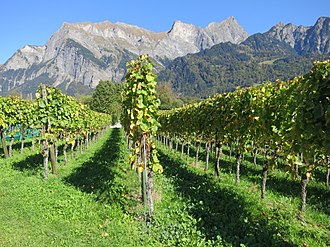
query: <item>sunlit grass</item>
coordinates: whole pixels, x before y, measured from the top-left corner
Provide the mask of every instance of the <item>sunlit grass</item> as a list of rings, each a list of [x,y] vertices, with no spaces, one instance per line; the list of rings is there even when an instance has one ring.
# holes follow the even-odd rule
[[[124,184],[127,177],[135,176],[130,170],[124,171],[122,175],[115,178],[119,180],[117,184],[110,184],[102,192],[94,190],[87,192],[82,190],[74,179],[68,180],[68,176],[74,176],[78,170],[87,165],[94,166],[96,171],[101,163],[93,158],[97,155],[104,155],[103,162],[108,162],[110,172],[114,169],[123,169],[127,164],[122,161],[127,158],[127,150],[119,130],[111,130],[103,138],[66,166],[60,163],[57,176],[51,175],[48,180],[43,179],[41,170],[42,164],[37,169],[41,173],[32,173],[28,168],[23,171],[15,168],[15,164],[24,162],[28,156],[35,155],[32,151],[27,151],[21,156],[18,152],[10,160],[0,159],[0,246],[140,246],[142,241],[149,242],[140,234],[141,223],[125,212],[120,204],[109,200],[101,200],[102,193],[106,197],[111,190],[122,192],[121,185],[119,190],[117,185]],[[109,156],[110,150],[106,149],[116,147],[117,156]],[[102,178],[105,186],[107,186],[107,173]],[[31,167],[27,163],[25,167]],[[99,178],[93,178],[95,182]],[[118,197],[126,195],[115,195]],[[33,161],[30,157],[29,162]]]
[[[81,155],[78,151],[73,159],[65,166],[61,155],[57,175],[51,175],[46,181],[43,177],[42,160],[37,150],[33,152],[27,147],[22,155],[18,150],[14,150],[14,156],[9,159],[0,158],[0,246],[329,246],[330,227],[328,188],[317,179],[310,182],[308,189],[308,205],[304,222],[299,217],[299,183],[283,172],[276,170],[270,170],[267,185],[267,198],[263,201],[260,196],[261,165],[255,166],[250,162],[251,158],[248,154],[242,165],[241,184],[235,185],[235,158],[229,156],[229,150],[224,149],[224,155],[221,161],[221,179],[214,177],[214,157],[211,157],[209,170],[204,172],[205,156],[202,152],[198,164],[194,164],[194,148],[191,149],[191,157],[181,156],[180,152],[173,152],[162,146],[159,148],[160,160],[164,168],[164,173],[155,177],[155,215],[151,222],[145,223],[143,215],[145,210],[141,203],[139,178],[136,173],[129,168],[127,145],[124,140],[122,131],[116,129],[110,131]],[[258,157],[259,163],[263,157]]]
[[[213,240],[212,245],[227,246],[328,246],[330,230],[329,203],[329,188],[317,181],[310,181],[309,188],[308,207],[304,222],[299,217],[299,207],[300,203],[299,192],[299,181],[295,181],[287,174],[279,170],[274,169],[269,172],[269,180],[267,186],[267,198],[262,200],[260,194],[261,172],[261,165],[255,166],[249,162],[249,155],[246,155],[246,160],[242,163],[241,182],[238,186],[235,182],[235,157],[228,157],[229,151],[225,153],[221,161],[221,176],[220,180],[214,176],[214,160],[210,161],[209,171],[204,172],[205,163],[202,154],[198,165],[194,164],[194,152],[192,148],[190,159],[185,155],[181,158],[181,152],[174,153],[163,146],[160,149],[161,159],[165,168],[165,176],[176,185],[171,189],[175,195],[171,198],[178,197],[181,202],[181,206],[173,203],[186,212],[196,221],[193,226],[201,235],[204,245]],[[183,205],[190,205],[185,210]]]

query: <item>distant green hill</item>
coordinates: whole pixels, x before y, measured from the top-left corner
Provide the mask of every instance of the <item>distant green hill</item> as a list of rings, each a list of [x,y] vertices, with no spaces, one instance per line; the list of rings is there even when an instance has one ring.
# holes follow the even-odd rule
[[[170,82],[174,90],[182,95],[205,97],[221,92],[232,91],[238,86],[244,87],[262,83],[266,81],[274,81],[278,79],[283,80],[290,79],[298,75],[306,74],[310,69],[314,60],[323,60],[330,57],[330,54],[324,55],[316,53],[310,53],[301,55],[287,43],[271,37],[265,33],[252,35],[240,44],[224,43],[216,45],[211,48],[195,54],[190,54],[184,57],[178,58],[171,62],[166,69],[160,72],[159,77],[159,82]]]

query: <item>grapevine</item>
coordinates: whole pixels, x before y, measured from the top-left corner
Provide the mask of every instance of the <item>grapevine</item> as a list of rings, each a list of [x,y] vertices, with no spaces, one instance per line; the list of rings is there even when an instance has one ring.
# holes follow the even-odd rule
[[[143,172],[142,177],[142,195],[144,199],[144,204],[148,199],[149,217],[151,217],[153,213],[152,186],[154,173],[158,172],[162,172],[162,167],[159,162],[155,145],[154,138],[160,125],[157,120],[159,101],[156,96],[156,77],[152,71],[153,65],[150,58],[146,55],[141,55],[137,60],[133,60],[127,64],[127,73],[125,77],[124,92],[123,98],[124,112],[122,122],[125,129],[132,142],[130,158],[130,163],[133,169],[137,168],[138,172]]]
[[[161,113],[159,119],[161,126],[160,132],[165,136],[173,136],[185,139],[193,139],[197,137],[205,143],[217,143],[217,148],[226,143],[236,147],[237,166],[236,181],[239,182],[239,167],[242,153],[252,148],[264,150],[264,156],[268,157],[263,168],[263,199],[265,195],[265,181],[267,177],[268,166],[275,162],[276,157],[280,156],[286,159],[292,170],[296,170],[297,164],[302,172],[302,190],[305,190],[309,178],[318,166],[326,165],[330,152],[330,69],[330,61],[315,63],[310,73],[304,76],[300,76],[288,81],[263,84],[257,87],[239,88],[234,92],[216,95],[202,102],[167,111]],[[304,204],[306,193],[302,193],[302,211],[304,211]]]

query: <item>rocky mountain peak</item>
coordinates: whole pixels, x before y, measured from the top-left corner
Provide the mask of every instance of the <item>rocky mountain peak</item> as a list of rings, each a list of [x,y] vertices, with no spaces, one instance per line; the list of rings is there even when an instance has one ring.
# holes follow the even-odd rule
[[[173,23],[172,27],[168,33],[168,35],[172,38],[179,38],[184,40],[188,40],[193,36],[197,34],[200,30],[200,28],[194,25],[185,23],[179,20],[177,20]]]
[[[273,28],[278,29],[282,29],[285,25],[285,23],[281,22],[277,23]]]
[[[229,17],[223,21],[221,23],[234,26],[239,25],[237,21],[234,16],[231,16]]]
[[[284,41],[290,45],[292,47],[294,47],[296,42],[295,43],[295,38],[297,27],[297,26],[290,23],[288,24],[282,23],[284,22],[279,22],[267,32],[269,36],[270,36],[277,39],[277,40]]]
[[[321,54],[329,54],[330,52],[330,17],[319,17],[315,25],[306,30],[306,36],[302,44],[302,41],[298,42],[298,46],[301,50],[301,53],[308,53],[315,52]]]
[[[24,87],[25,83],[30,91],[42,82],[61,87],[65,90],[69,90],[71,83],[82,88],[95,87],[100,80],[121,81],[125,73],[125,63],[140,54],[148,54],[155,59],[156,64],[160,69],[165,62],[190,53],[195,53],[219,43],[229,41],[234,43],[241,42],[249,35],[238,24],[234,17],[230,17],[221,23],[213,23],[205,28],[198,27],[192,24],[188,24],[178,20],[174,22],[172,28],[167,32],[157,33],[132,25],[121,22],[112,23],[108,21],[96,23],[87,22],[71,23],[64,23],[50,38],[44,46],[26,46],[16,52],[5,64],[0,67],[0,89],[3,96],[8,91],[20,85]]]
[[[5,64],[0,67],[0,89],[3,96],[8,90],[19,86],[22,91],[25,84],[29,91],[42,82],[57,86],[68,91],[73,83],[77,87],[86,89],[95,87],[100,80],[121,81],[125,73],[125,63],[140,54],[148,54],[154,59],[157,69],[161,69],[170,61],[178,57],[184,56],[190,53],[195,53],[223,42],[240,43],[249,36],[232,15],[222,22],[213,22],[205,27],[200,27],[177,20],[173,24],[168,32],[153,32],[134,25],[119,22],[113,23],[106,21],[95,23],[88,22],[70,23],[64,23],[50,38],[44,46],[26,46],[16,52]]]
[[[178,35],[180,35],[181,32],[187,33],[188,32],[194,31],[198,31],[200,28],[192,24],[185,23],[179,20],[175,20],[170,30],[169,32],[168,30],[168,34],[173,36]]]
[[[39,46],[25,45],[24,47],[20,49],[4,64],[2,68],[8,70],[13,69],[11,70],[23,69],[27,68],[34,64],[36,64],[42,62],[44,55],[46,46]]]
[[[160,46],[164,45],[165,50],[170,46],[172,50],[177,50],[177,51],[180,57],[189,53],[195,53],[201,50],[212,47],[213,45],[225,42],[239,43],[246,39],[249,36],[237,22],[234,17],[230,17],[222,22],[216,22],[210,23],[207,27],[203,28],[190,24],[188,24],[178,20],[174,22],[173,26],[167,34],[168,37],[161,42]],[[180,44],[179,46],[184,48],[180,51],[177,49],[178,44]]]
[[[242,28],[237,21],[233,16],[231,16],[229,17],[223,21],[219,22],[213,22],[209,23],[207,27],[205,28],[208,29],[212,29],[217,28],[223,26],[231,27],[234,28],[238,26],[240,26]]]
[[[227,22],[225,21],[233,22],[237,22],[234,16],[230,16],[225,20],[223,21]]]
[[[268,32],[272,32],[277,34],[278,36],[281,33],[290,31],[290,30],[294,31],[297,27],[297,26],[291,23],[286,24],[282,22],[280,22],[278,23],[269,30]]]
[[[229,41],[235,44],[243,42],[249,35],[244,30],[242,27],[233,16],[231,16],[225,20],[221,22],[213,22],[208,25],[205,29],[209,36],[215,44],[216,44]]]
[[[324,26],[322,27],[326,26],[330,26],[330,18],[328,17],[322,17],[318,18],[318,19],[315,25],[316,26]]]
[[[330,52],[330,17],[319,17],[314,26],[297,26],[293,24],[289,23],[290,24],[279,23],[270,29],[266,34],[269,36],[285,42],[295,49],[299,54],[314,52],[321,54],[326,54]]]

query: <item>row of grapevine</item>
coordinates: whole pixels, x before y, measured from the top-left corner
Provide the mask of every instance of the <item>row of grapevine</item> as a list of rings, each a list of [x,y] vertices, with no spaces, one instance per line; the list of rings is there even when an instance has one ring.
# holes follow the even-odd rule
[[[148,213],[146,218],[149,219],[153,214],[154,209],[152,193],[154,173],[163,171],[157,156],[157,151],[153,140],[159,126],[157,119],[159,102],[156,96],[156,76],[152,73],[153,65],[150,58],[146,55],[141,55],[138,59],[130,61],[127,65],[127,73],[125,77],[125,80],[123,96],[123,105],[124,113],[122,116],[122,123],[130,141],[130,163],[133,169],[137,169],[138,173],[141,178],[142,197],[145,207],[148,207]]]
[[[24,145],[24,134],[25,130],[28,125],[32,124],[33,120],[33,105],[31,101],[20,100],[19,98],[13,97],[4,98],[0,97],[0,126],[1,138],[5,157],[7,158],[11,155],[13,139],[11,138],[9,153],[6,147],[5,139],[6,133],[11,137],[13,137],[13,132],[16,126],[20,124],[20,128],[22,139],[22,149]]]
[[[236,182],[239,183],[239,171],[243,153],[248,149],[257,150],[261,148],[264,152],[266,157],[283,157],[294,171],[298,165],[301,172],[302,196],[302,213],[305,209],[306,195],[306,185],[314,170],[319,166],[329,166],[327,161],[330,153],[330,61],[315,63],[310,73],[284,82],[278,81],[273,84],[268,83],[255,87],[246,88],[223,94],[217,95],[202,102],[163,112],[159,118],[161,125],[160,131],[164,136],[184,142],[197,141],[197,143],[205,142],[207,153],[212,142],[216,144],[216,153],[217,157],[216,172],[219,176],[219,163],[223,145],[228,144],[235,147],[237,164],[236,173]],[[263,172],[262,195],[264,199],[268,166],[268,162],[264,162]]]
[[[11,151],[8,153],[5,135],[11,137],[9,151],[13,142],[13,131],[19,126],[21,133],[22,150],[24,143],[25,135],[27,129],[38,129],[40,133],[40,139],[42,142],[41,152],[44,157],[44,176],[48,177],[48,158],[50,153],[52,164],[52,172],[56,174],[57,147],[60,140],[64,140],[64,154],[65,162],[67,161],[66,154],[66,150],[69,144],[74,147],[76,140],[81,147],[83,142],[87,146],[90,139],[111,123],[111,119],[109,115],[99,113],[92,111],[86,106],[76,102],[70,97],[64,94],[58,89],[42,85],[37,89],[35,100],[22,100],[16,97],[0,97],[0,129],[3,149],[6,158],[11,155]],[[32,147],[34,150],[34,141],[32,141]]]

